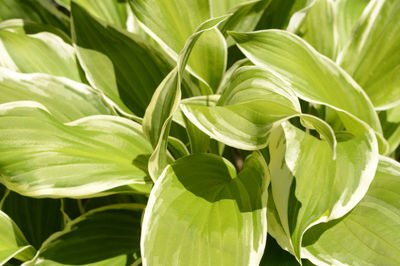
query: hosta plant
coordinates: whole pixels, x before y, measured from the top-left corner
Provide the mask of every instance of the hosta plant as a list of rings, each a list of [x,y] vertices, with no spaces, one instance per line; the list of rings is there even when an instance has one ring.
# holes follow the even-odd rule
[[[400,1],[396,0],[121,0],[1,0],[0,8],[0,265],[139,265],[150,266],[341,265],[400,265]]]

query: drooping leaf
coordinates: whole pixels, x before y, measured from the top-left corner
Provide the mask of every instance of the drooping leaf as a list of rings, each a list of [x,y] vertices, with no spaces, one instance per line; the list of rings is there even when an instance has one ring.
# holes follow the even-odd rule
[[[12,258],[15,257],[20,260],[25,261],[31,259],[35,254],[35,249],[29,244],[20,230],[16,224],[2,211],[0,211],[0,264],[2,265]]]
[[[145,110],[155,90],[164,77],[172,68],[169,62],[165,60],[159,52],[146,44],[137,36],[116,28],[94,17],[79,5],[73,2],[71,5],[72,21],[72,36],[78,53],[79,59],[86,73],[87,78],[93,87],[103,91],[107,97],[117,104],[122,111],[142,117]]]
[[[34,248],[39,249],[42,243],[52,234],[62,229],[63,223],[62,214],[60,210],[60,201],[53,199],[35,199],[21,196],[11,191],[3,203],[2,209],[19,227],[28,241]]]
[[[381,139],[381,126],[377,115],[371,102],[362,89],[347,73],[340,68],[332,61],[320,54],[303,40],[297,36],[286,31],[274,30],[268,30],[249,33],[231,33],[240,48],[253,63],[273,72],[278,74],[282,79],[289,83],[297,97],[309,102],[319,104],[323,104],[335,110],[348,131],[356,135],[363,134],[367,128],[363,122],[366,123],[377,132],[380,142],[381,150],[384,154],[387,149],[387,144]]]
[[[327,124],[318,118],[308,115],[301,114],[300,106],[298,100],[291,90],[288,84],[273,73],[254,66],[238,68],[232,75],[223,90],[223,93],[216,106],[208,106],[192,104],[182,104],[181,108],[186,117],[195,125],[209,136],[223,143],[240,149],[251,150],[255,150],[263,148],[267,145],[270,133],[275,124],[293,117],[298,116],[302,117],[307,126],[313,125],[331,144],[334,149],[336,139],[333,132]]]
[[[41,247],[38,255],[31,264],[34,265],[90,265],[94,266],[107,265],[124,265],[133,259],[132,254],[136,253],[139,254],[140,244],[140,226],[142,209],[134,204],[120,204],[118,205],[113,205],[93,210],[81,216],[69,223],[64,230],[51,236]]]
[[[168,51],[171,56],[176,59],[181,51],[184,47],[187,40],[196,30],[201,23],[211,18],[210,7],[208,1],[184,0],[152,0],[148,1],[140,0],[130,1],[133,12],[136,16],[145,26],[152,37],[163,43],[163,47]],[[214,29],[205,33],[200,37],[196,46],[190,57],[188,64],[192,69],[194,74],[205,81],[215,92],[221,80],[226,67],[227,51],[226,43],[224,38],[219,30]]]
[[[165,265],[258,265],[264,249],[266,238],[266,213],[267,189],[269,181],[268,170],[261,153],[254,153],[247,157],[242,171],[236,175],[234,166],[219,156],[207,154],[192,155],[178,160],[166,168],[153,189],[144,216],[141,243],[143,266],[160,264]]]
[[[397,162],[386,157],[380,157],[379,165],[374,179],[366,195],[356,207],[346,216],[340,219],[318,225],[312,228],[305,234],[303,242],[303,254],[314,263],[320,265],[340,264],[347,265],[398,265],[400,261],[399,257],[400,247],[400,164]]]
[[[400,19],[400,2],[395,0],[374,0],[369,3],[360,19],[359,25],[353,34],[352,38],[338,59],[340,66],[348,72],[366,92],[377,109],[387,109],[395,106],[400,103],[400,50],[398,45],[400,41],[400,25],[398,22]]]
[[[48,32],[42,32],[30,35],[27,35],[21,32],[13,32],[4,29],[0,31],[0,66],[8,68],[12,70],[24,73],[44,73],[68,78],[80,82],[82,81],[80,75],[75,53],[74,48],[70,45],[66,43],[58,36]]]
[[[40,103],[45,106],[56,119],[61,122],[69,122],[86,116],[102,114],[112,114],[111,108],[107,106],[99,92],[85,85],[65,78],[57,77],[45,74],[22,74],[0,67],[0,103],[4,103],[16,101],[35,101]]]
[[[272,194],[282,227],[290,244],[290,248],[297,258],[301,258],[300,249],[304,232],[314,225],[342,217],[352,209],[364,196],[374,177],[378,162],[378,147],[375,135],[371,130],[362,135],[337,144],[336,159],[332,159],[332,152],[327,143],[316,138],[287,123],[283,123],[283,134],[276,130],[271,138],[271,142],[269,146],[271,158],[270,166]],[[282,235],[274,236],[280,243],[279,237],[283,237]]]
[[[56,118],[46,111],[45,107],[34,102],[13,102],[0,105],[0,166],[1,180],[8,188],[26,196],[37,197],[87,197],[95,195],[101,195],[104,191],[124,185],[130,185],[139,191],[149,191],[147,172],[143,165],[152,151],[151,147],[143,136],[139,125],[129,120],[113,116],[92,116],[64,124],[60,123]]]

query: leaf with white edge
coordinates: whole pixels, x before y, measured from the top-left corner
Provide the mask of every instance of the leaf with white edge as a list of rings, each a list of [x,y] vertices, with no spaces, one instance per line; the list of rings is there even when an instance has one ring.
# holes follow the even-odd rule
[[[304,236],[302,254],[311,261],[318,265],[331,265],[335,264],[348,265],[399,265],[400,239],[400,163],[386,157],[380,157],[378,168],[374,179],[366,195],[352,211],[341,219],[318,225],[310,229]]]
[[[197,265],[201,266],[210,265],[258,265],[261,259],[265,245],[267,233],[266,208],[267,200],[267,189],[269,182],[269,175],[267,166],[261,154],[256,152],[246,158],[242,171],[237,174],[233,165],[219,156],[208,154],[196,154],[178,160],[166,168],[152,190],[144,215],[141,242],[143,265]]]
[[[79,5],[73,2],[71,5],[72,23],[72,35],[80,62],[84,68],[87,78],[93,87],[103,91],[105,95],[113,101],[123,112],[133,114],[142,117],[157,86],[170,71],[172,67],[170,63],[164,59],[161,53],[146,44],[139,37],[112,26],[94,17]]]
[[[333,149],[336,141],[332,129],[323,121],[310,115],[301,114],[300,106],[297,98],[293,93],[288,84],[273,73],[254,66],[246,66],[240,68],[235,71],[227,82],[222,94],[216,106],[208,106],[186,103],[180,106],[186,117],[195,125],[209,136],[223,143],[240,149],[249,150],[255,150],[263,148],[267,145],[269,136],[271,131],[276,124],[293,117],[300,116],[306,126],[317,129],[331,144]]]
[[[184,47],[187,40],[203,22],[211,18],[210,13],[210,7],[208,1],[186,0],[136,0],[130,2],[133,11],[136,16],[144,26],[147,32],[161,44],[171,57],[177,59],[179,54]],[[206,82],[215,92],[221,80],[226,67],[227,53],[227,46],[224,37],[217,28],[203,34],[199,39],[198,43],[190,57],[188,64],[192,70],[193,74]]]
[[[63,41],[60,37],[49,32],[42,32],[30,35],[27,35],[21,32],[13,32],[4,29],[0,31],[0,66],[19,72],[26,73],[44,73],[68,78],[80,82],[82,81],[80,74],[75,52],[73,47]]]
[[[342,68],[348,72],[368,94],[377,109],[388,109],[397,105],[400,103],[400,51],[399,47],[400,37],[400,2],[396,0],[374,0],[369,3],[360,19],[358,27],[353,34],[352,38],[339,57],[338,62]]]
[[[23,74],[11,71],[7,69],[0,67],[0,104],[15,101],[35,101],[40,103],[46,107],[55,118],[61,122],[69,122],[86,116],[102,114],[112,114],[111,108],[107,106],[99,92],[88,86],[65,78],[52,76],[45,74]]]
[[[332,151],[327,143],[316,138],[287,123],[282,123],[283,132],[275,131],[269,146],[271,158],[270,166],[272,194],[281,223],[292,246],[292,251],[299,260],[301,258],[300,249],[304,232],[314,225],[342,217],[358,204],[366,193],[374,177],[379,158],[377,141],[374,132],[370,130],[364,134],[342,142],[338,142],[336,150],[336,159],[332,159]]]
[[[35,250],[27,241],[22,233],[18,227],[4,212],[0,211],[0,264],[3,265],[9,260],[14,257],[20,260],[25,261],[31,259],[35,254]]]
[[[30,197],[72,197],[77,198],[102,195],[107,190],[125,185],[130,185],[140,191],[148,192],[150,187],[146,169],[143,169],[143,160],[147,158],[152,151],[151,147],[144,137],[140,125],[127,119],[113,116],[92,116],[84,118],[65,124],[58,121],[40,104],[33,102],[13,102],[0,105],[0,164],[1,182],[11,190]]]
[[[222,16],[216,18],[210,19],[202,23],[187,41],[178,58],[177,67],[172,70],[164,79],[158,87],[152,97],[151,101],[146,110],[142,125],[144,134],[153,146],[155,150],[149,160],[149,173],[152,179],[156,180],[170,161],[167,153],[168,137],[174,113],[175,113],[181,98],[181,84],[185,69],[190,55],[201,35],[212,30],[225,20],[229,16]]]
[[[125,265],[130,261],[129,256],[133,259],[132,254],[140,255],[140,239],[142,208],[136,204],[118,204],[92,210],[70,222],[63,231],[56,233],[44,242],[37,255],[31,263],[33,265],[97,265]]]
[[[322,104],[337,111],[339,117],[348,131],[356,135],[364,134],[368,129],[368,125],[375,130],[379,139],[381,152],[384,153],[388,150],[387,144],[383,139],[381,126],[378,117],[370,100],[361,87],[343,70],[328,58],[322,55],[299,37],[287,31],[275,30],[266,30],[248,33],[230,33],[234,38],[242,52],[254,63],[262,67],[275,73],[288,83],[296,96],[311,103]]]

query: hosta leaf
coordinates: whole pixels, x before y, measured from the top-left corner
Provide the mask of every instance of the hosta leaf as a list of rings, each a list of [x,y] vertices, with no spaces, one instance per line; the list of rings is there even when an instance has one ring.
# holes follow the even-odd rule
[[[301,114],[300,106],[298,100],[292,92],[288,84],[273,73],[254,66],[248,67],[241,67],[234,72],[223,90],[223,93],[216,106],[208,106],[192,104],[182,104],[181,109],[189,120],[200,129],[213,138],[225,144],[238,148],[248,150],[254,150],[263,148],[267,145],[269,136],[272,129],[275,124],[295,116],[301,116],[307,126],[313,126],[326,137],[334,147],[335,138],[332,129],[324,122],[312,116]]]
[[[187,41],[178,58],[177,67],[173,69],[161,83],[156,90],[146,111],[143,121],[143,131],[146,137],[155,148],[153,153],[149,160],[149,173],[153,180],[156,180],[169,162],[167,154],[168,137],[172,121],[173,116],[176,111],[179,102],[181,98],[181,83],[185,68],[191,53],[196,43],[202,34],[212,30],[228,17],[226,16],[216,18],[207,20],[200,25]]]
[[[347,130],[357,135],[361,134],[365,131],[365,127],[361,121],[357,121],[357,117],[374,129],[378,134],[381,133],[381,126],[377,115],[369,99],[364,92],[350,76],[333,62],[320,54],[303,40],[295,35],[285,31],[275,30],[267,30],[249,33],[231,33],[240,48],[252,62],[267,69],[279,74],[281,78],[288,82],[296,95],[300,98],[309,102],[326,105],[336,110]]]
[[[283,136],[277,130],[271,138],[270,149],[271,161],[270,165],[272,192],[275,205],[279,215],[282,226],[289,240],[292,251],[299,260],[301,256],[300,249],[304,232],[313,225],[342,217],[347,213],[362,199],[374,177],[378,162],[378,147],[375,135],[372,130],[351,139],[337,144],[336,159],[332,159],[332,152],[327,143],[316,138],[287,123],[283,123]]]
[[[20,32],[12,32],[8,30],[0,30],[0,66],[8,68],[12,70],[24,73],[44,73],[68,78],[77,81],[81,81],[81,79],[74,49],[72,46],[66,43],[58,36],[48,32],[43,32],[30,35],[26,35]]]
[[[72,36],[78,53],[79,59],[85,71],[89,82],[96,88],[101,90],[125,112],[134,114],[138,116],[143,116],[145,110],[155,90],[164,77],[171,69],[170,63],[163,59],[161,54],[141,41],[139,37],[116,28],[92,16],[79,5],[74,3],[71,4],[72,22]]]
[[[367,93],[377,109],[387,109],[400,103],[400,51],[399,47],[400,37],[400,25],[398,22],[400,19],[400,2],[396,0],[374,0],[369,3],[360,19],[359,25],[353,34],[353,37],[338,59],[340,66],[346,70],[361,86]]]
[[[3,0],[0,4],[0,21],[16,18],[22,18],[22,19],[55,26],[61,29],[65,32],[69,32],[69,20],[67,16],[60,11],[55,6],[51,4],[46,0]]]
[[[111,110],[103,100],[101,94],[90,87],[65,78],[57,77],[45,74],[20,74],[0,67],[0,103],[4,103],[16,101],[26,101],[30,100],[38,102],[44,105],[56,119],[62,122],[69,122],[87,116],[101,114],[111,114]]]
[[[22,233],[18,227],[4,212],[0,211],[0,264],[2,265],[6,263],[10,259],[14,257],[18,258],[20,260],[25,261],[31,259],[35,254],[35,250],[27,241]]]
[[[117,26],[122,28],[126,28],[127,24],[126,23],[128,16],[128,7],[126,1],[114,0],[99,1],[97,0],[72,0],[76,3],[83,7],[87,11],[88,11],[93,15],[109,23]],[[70,8],[71,2],[70,0],[62,0],[64,1],[63,5]]]
[[[385,157],[380,157],[380,160],[376,175],[366,195],[361,201],[349,214],[342,218],[331,222],[318,225],[311,229],[305,234],[303,242],[305,256],[315,264],[322,265],[342,264],[347,265],[399,265],[400,241],[400,163]]]
[[[143,265],[230,265],[258,265],[263,253],[266,239],[266,213],[267,189],[269,181],[268,170],[261,153],[253,153],[247,157],[242,171],[236,175],[234,166],[219,156],[208,154],[202,154],[192,155],[178,160],[166,168],[153,189],[144,216],[141,243]]]
[[[187,40],[195,31],[199,25],[210,18],[210,7],[208,1],[184,0],[136,0],[130,2],[133,10],[138,19],[144,24],[148,32],[159,41],[161,41],[166,49],[172,57],[177,58],[179,54],[184,47]],[[216,90],[222,78],[226,65],[227,49],[225,39],[217,28],[203,34],[195,48],[188,63],[196,76],[203,80],[212,88]]]
[[[46,240],[52,233],[62,230],[63,218],[60,209],[60,201],[53,199],[35,199],[21,196],[11,191],[3,203],[2,210],[16,223],[23,233],[30,244],[38,250],[45,239]]]
[[[68,124],[62,124],[46,111],[43,106],[33,102],[13,102],[0,105],[0,166],[1,180],[8,188],[26,196],[37,197],[88,197],[119,186],[131,184],[139,191],[148,191],[149,187],[146,169],[142,169],[143,163],[152,151],[151,146],[147,142],[141,132],[141,126],[127,119],[111,116],[93,116],[74,121]]]
[[[93,210],[79,217],[68,224],[64,230],[51,236],[42,246],[36,258],[29,265],[101,265],[126,265],[134,253],[139,254],[140,246],[140,237],[142,209],[134,204],[121,204],[117,205],[113,205]]]

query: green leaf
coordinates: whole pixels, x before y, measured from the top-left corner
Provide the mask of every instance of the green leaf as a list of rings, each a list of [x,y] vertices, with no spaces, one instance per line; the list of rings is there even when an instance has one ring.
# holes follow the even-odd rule
[[[97,1],[99,0],[73,0],[73,2],[78,4],[82,7],[92,15],[120,28],[127,28],[128,10],[128,6],[125,1],[115,0]],[[63,5],[70,8],[71,4],[71,0],[62,0],[64,1]]]
[[[143,132],[154,148],[154,151],[149,160],[149,172],[152,179],[156,180],[169,162],[167,151],[168,138],[173,116],[176,111],[179,102],[181,98],[181,83],[186,65],[190,55],[196,43],[202,34],[211,30],[212,30],[229,16],[223,16],[216,18],[210,19],[202,23],[187,41],[178,58],[177,67],[173,69],[161,83],[156,90],[146,111],[143,121]]]
[[[371,99],[377,109],[388,109],[400,103],[400,50],[398,45],[400,41],[400,25],[398,22],[400,19],[400,2],[396,0],[386,0],[382,1],[374,0],[369,3],[360,19],[359,24],[353,35],[353,37],[338,59],[339,65],[350,74],[366,92]]]
[[[187,40],[196,30],[201,23],[211,18],[210,13],[210,7],[208,1],[186,0],[136,0],[130,2],[133,11],[136,16],[144,25],[149,34],[158,41],[159,41],[172,58],[177,59],[179,54],[184,47]],[[219,30],[214,29],[203,34],[191,55],[188,63],[194,74],[210,86],[215,92],[221,80],[226,67],[227,53],[227,48],[225,40],[223,36]]]
[[[124,112],[136,115],[142,117],[157,86],[171,69],[171,64],[164,59],[160,53],[143,42],[139,37],[116,28],[92,16],[84,9],[79,4],[71,3],[72,23],[72,36],[78,53],[79,59],[86,73],[87,78],[93,87],[103,91],[107,97],[111,99]]]
[[[64,230],[51,236],[42,246],[38,253],[37,257],[30,263],[33,265],[92,265],[126,265],[129,261],[129,256],[133,259],[132,254],[136,253],[139,254],[140,244],[140,237],[142,209],[134,204],[121,204],[117,205],[113,205],[93,210],[79,217],[68,224]]]
[[[230,265],[258,265],[261,259],[265,245],[267,225],[266,216],[267,190],[269,179],[268,169],[261,153],[253,153],[247,157],[242,171],[236,175],[234,166],[219,156],[208,154],[197,154],[180,159],[165,169],[162,175],[157,181],[153,189],[144,215],[141,242],[143,265]]]
[[[62,229],[63,219],[60,209],[60,201],[52,199],[35,199],[21,196],[14,192],[10,192],[3,204],[2,210],[16,223],[23,233],[30,244],[37,249],[39,249],[42,243],[52,234]]]
[[[0,4],[0,21],[16,18],[21,18],[25,20],[41,23],[45,24],[52,25],[62,30],[67,33],[69,32],[69,18],[59,10],[47,0],[3,0]]]
[[[378,163],[378,147],[375,135],[371,130],[362,135],[337,144],[337,150],[336,159],[332,159],[332,152],[327,142],[316,139],[316,138],[287,123],[282,123],[283,132],[275,131],[269,146],[271,158],[270,166],[272,194],[282,227],[290,244],[289,248],[299,260],[301,258],[300,249],[304,232],[314,225],[342,217],[352,209],[364,196],[374,176]],[[279,237],[273,234],[280,243]]]
[[[77,198],[105,194],[107,190],[125,185],[131,185],[139,191],[148,191],[150,185],[146,170],[143,166],[152,150],[142,134],[140,125],[126,119],[113,116],[90,116],[64,125],[55,119],[43,106],[33,102],[13,102],[0,105],[0,166],[1,180],[8,188],[26,196],[37,197],[73,197]]]
[[[349,214],[342,218],[331,222],[318,225],[312,228],[305,234],[303,242],[303,254],[314,263],[320,265],[342,264],[351,265],[399,265],[400,241],[400,163],[386,157],[380,157],[379,165],[374,179],[366,195],[361,201]]]
[[[356,135],[362,134],[366,131],[365,122],[379,134],[382,132],[380,122],[372,104],[367,96],[358,84],[344,71],[333,62],[320,54],[303,40],[297,36],[286,31],[274,30],[267,30],[248,33],[231,33],[239,47],[252,62],[266,69],[278,74],[282,79],[289,83],[296,96],[311,103],[318,104],[323,104],[335,110],[348,131]],[[383,152],[388,148],[382,142],[382,150]]]
[[[65,78],[57,77],[45,74],[22,74],[0,67],[0,103],[4,103],[16,101],[35,101],[40,103],[45,106],[56,119],[61,122],[69,122],[86,116],[102,114],[111,114],[111,108],[107,106],[99,92],[85,85]]]
[[[270,133],[272,129],[276,124],[293,117],[300,116],[307,127],[316,128],[332,144],[333,149],[336,141],[333,131],[326,123],[319,119],[310,115],[301,114],[300,106],[298,100],[287,83],[273,73],[254,66],[246,66],[237,69],[226,83],[223,93],[216,106],[208,106],[193,104],[182,104],[181,108],[183,112],[190,121],[209,136],[227,145],[241,149],[248,150],[255,150],[263,148],[267,145]]]
[[[66,43],[58,36],[48,32],[42,32],[31,35],[26,35],[20,32],[12,32],[8,30],[0,30],[0,66],[8,68],[12,70],[24,73],[44,73],[64,77],[81,82],[81,79],[78,64],[75,53],[74,48],[70,45]]]
[[[31,259],[35,254],[35,250],[27,241],[18,227],[4,212],[0,211],[0,264],[2,265],[12,258],[15,257],[20,260],[25,261]]]

